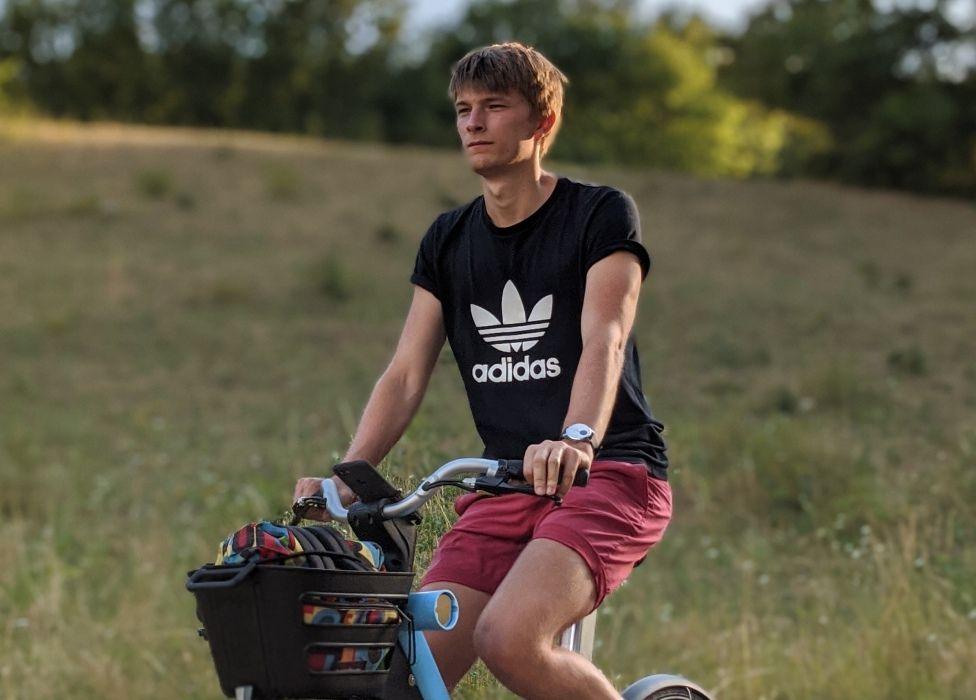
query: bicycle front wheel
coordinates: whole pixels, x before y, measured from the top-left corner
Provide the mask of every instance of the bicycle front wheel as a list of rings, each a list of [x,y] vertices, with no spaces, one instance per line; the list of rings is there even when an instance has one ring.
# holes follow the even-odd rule
[[[710,696],[696,684],[681,676],[666,674],[656,674],[639,680],[624,690],[622,694],[624,700],[711,700]]]

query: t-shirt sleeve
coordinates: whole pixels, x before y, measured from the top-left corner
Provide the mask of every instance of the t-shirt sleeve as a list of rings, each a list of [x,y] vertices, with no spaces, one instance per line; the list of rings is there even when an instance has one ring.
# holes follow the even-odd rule
[[[436,263],[437,259],[438,237],[438,222],[434,221],[421,241],[416,258],[413,272],[410,279],[411,283],[421,287],[425,289],[440,299],[440,293]]]
[[[585,270],[589,270],[592,265],[618,250],[629,251],[637,257],[642,269],[642,278],[646,278],[651,266],[651,257],[642,242],[639,216],[636,205],[630,196],[617,190],[613,190],[596,205],[588,227],[584,253],[585,259]]]

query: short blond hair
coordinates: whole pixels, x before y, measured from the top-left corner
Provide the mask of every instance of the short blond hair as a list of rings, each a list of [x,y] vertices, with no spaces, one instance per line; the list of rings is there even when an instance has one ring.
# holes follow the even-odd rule
[[[535,49],[517,42],[508,42],[483,47],[472,50],[456,63],[453,69],[448,92],[452,102],[457,100],[459,94],[463,89],[472,87],[491,92],[504,92],[515,91],[524,97],[540,117],[552,115],[554,119],[552,127],[542,140],[542,156],[547,153],[554,140],[562,121],[564,85],[568,83],[567,77],[548,59]]]

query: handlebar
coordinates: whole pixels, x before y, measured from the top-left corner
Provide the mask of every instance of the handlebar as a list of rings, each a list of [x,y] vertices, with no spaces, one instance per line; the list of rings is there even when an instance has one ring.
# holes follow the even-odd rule
[[[382,519],[390,519],[408,516],[421,508],[433,495],[438,488],[453,485],[475,491],[482,491],[498,495],[505,493],[535,494],[530,484],[510,484],[510,480],[523,481],[523,460],[498,460],[479,458],[460,458],[445,463],[431,474],[411,493],[401,499],[387,503],[380,510]],[[327,478],[322,480],[322,495],[302,498],[293,507],[296,523],[310,507],[326,509],[332,519],[341,522],[348,522],[348,510],[342,506],[338,491],[334,481]],[[589,476],[589,470],[578,470],[574,477],[573,486],[586,486]],[[559,498],[549,497],[558,502]]]
[[[523,460],[498,460],[505,463],[509,478],[524,481]],[[586,486],[589,478],[589,469],[581,469],[576,471],[574,477],[573,486]]]

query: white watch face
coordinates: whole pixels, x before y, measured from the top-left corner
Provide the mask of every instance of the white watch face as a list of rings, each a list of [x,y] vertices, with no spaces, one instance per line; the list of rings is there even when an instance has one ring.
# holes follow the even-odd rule
[[[584,424],[574,424],[568,427],[567,427],[564,433],[568,438],[575,440],[587,440],[592,438],[594,431],[588,426]]]

